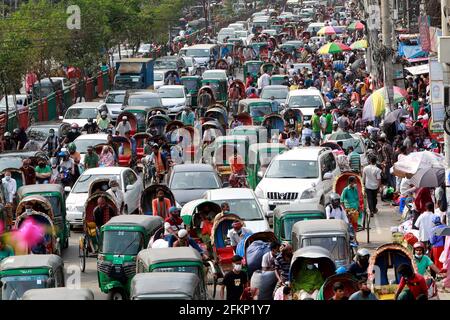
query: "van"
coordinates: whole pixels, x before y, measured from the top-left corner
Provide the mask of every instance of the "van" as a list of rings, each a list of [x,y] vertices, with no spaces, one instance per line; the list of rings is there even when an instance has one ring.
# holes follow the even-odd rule
[[[225,38],[235,38],[235,29],[233,28],[222,28],[219,32],[217,36],[217,39],[219,43],[223,43]]]
[[[198,44],[185,48],[180,49],[180,55],[183,56],[193,57],[199,65],[208,65],[211,56],[214,56],[214,59],[217,60],[219,55],[219,46],[216,44]]]
[[[323,97],[321,93],[318,89],[314,88],[307,89],[302,89],[290,91],[286,100],[289,107],[295,109],[300,109],[304,117],[304,122],[309,122],[316,108],[321,109],[325,108],[325,102]]]

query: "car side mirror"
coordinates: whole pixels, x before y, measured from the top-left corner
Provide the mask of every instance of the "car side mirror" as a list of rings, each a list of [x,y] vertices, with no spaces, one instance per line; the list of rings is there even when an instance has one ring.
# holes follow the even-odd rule
[[[129,185],[126,187],[126,191],[130,191],[134,190],[134,185]]]
[[[330,172],[326,172],[323,177],[323,180],[331,180],[333,176],[334,175]]]
[[[64,186],[64,191],[67,192],[71,192],[71,187],[70,186],[66,186],[65,188]]]
[[[257,175],[259,178],[263,178],[264,174],[262,171],[258,171],[257,174]]]

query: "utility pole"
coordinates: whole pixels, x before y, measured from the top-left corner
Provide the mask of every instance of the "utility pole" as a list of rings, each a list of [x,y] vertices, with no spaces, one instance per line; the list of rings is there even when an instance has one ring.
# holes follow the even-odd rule
[[[382,32],[382,39],[384,55],[384,86],[386,89],[387,94],[387,98],[389,105],[389,110],[392,111],[393,109],[393,87],[394,83],[393,78],[394,70],[393,65],[393,61],[394,55],[392,41],[393,28],[391,12],[390,4],[390,0],[381,0],[381,10]]]
[[[450,36],[450,32],[448,23],[450,17],[447,17],[450,10],[450,0],[441,0],[441,20],[442,36]],[[443,72],[444,91],[449,92],[450,82],[450,68],[448,64],[442,62]],[[448,134],[444,134],[444,149],[446,165],[447,169],[450,165],[450,138]],[[444,107],[446,110],[449,106],[448,98],[446,99],[444,98]],[[445,97],[449,95],[444,94]]]

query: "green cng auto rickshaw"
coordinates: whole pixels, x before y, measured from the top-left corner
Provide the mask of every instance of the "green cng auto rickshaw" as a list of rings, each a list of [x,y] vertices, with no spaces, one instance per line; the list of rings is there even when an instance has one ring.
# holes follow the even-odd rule
[[[234,128],[230,131],[230,135],[241,136],[247,136],[249,139],[250,146],[254,144],[267,142],[268,141],[268,137],[266,128],[262,126],[245,125],[243,126],[239,126]]]
[[[193,273],[199,277],[201,284],[200,283],[201,294],[204,299],[208,297],[207,290],[208,277],[212,285],[213,279],[212,268],[206,268],[198,251],[197,251],[191,247],[174,247],[172,248],[156,248],[141,250],[137,257],[137,273],[152,272],[178,272]]]
[[[84,288],[74,289],[76,288],[69,288],[62,287],[58,288],[33,289],[26,291],[22,297],[22,300],[94,300],[94,295],[92,290]]]
[[[283,152],[288,149],[285,145],[277,143],[259,143],[255,144],[251,144],[249,150],[249,163],[246,168],[247,176],[247,181],[250,188],[255,189],[258,184],[261,180],[263,175],[271,161],[275,156]]]
[[[49,255],[29,255],[11,256],[4,259],[0,264],[1,296],[2,300],[19,300],[27,290],[34,289],[65,287],[64,268],[64,263],[61,257],[51,254]]]
[[[264,62],[263,61],[259,61],[253,60],[255,61],[246,61],[244,64],[244,78],[246,78],[248,73],[255,79],[255,84],[256,82],[257,76],[260,71],[260,69]]]
[[[225,106],[228,100],[228,84],[226,79],[205,79],[203,80],[202,81],[202,88],[206,86],[210,87],[213,91],[214,92],[215,102],[219,103]]]
[[[201,77],[199,76],[185,76],[180,79],[182,85],[184,85],[188,92],[191,96],[191,103],[192,107],[197,107],[197,99],[199,90],[202,86],[201,81]]]
[[[292,238],[292,231],[293,225],[299,221],[308,220],[325,219],[326,217],[325,211],[324,207],[318,204],[307,204],[307,203],[299,205],[294,203],[290,205],[282,205],[278,206],[274,209],[273,216],[273,224],[274,232],[277,237],[281,241],[286,241],[290,243]],[[277,198],[280,198],[280,204],[287,196],[291,196],[293,195],[280,194],[276,194]]]
[[[41,184],[37,185],[27,185],[18,189],[17,194],[19,201],[28,196],[38,195],[43,197],[50,202],[54,217],[53,218],[53,223],[55,227],[57,236],[59,239],[61,248],[64,249],[68,248],[69,244],[70,230],[70,225],[66,218],[66,210],[64,190],[63,186],[58,184]]]
[[[136,124],[136,133],[141,133],[146,131],[146,119],[148,118],[148,114],[152,111],[152,107],[138,106],[127,106],[123,111],[131,114],[134,116]],[[129,117],[128,120],[131,122]]]
[[[250,46],[256,53],[256,57],[261,60],[263,61],[267,59],[268,57],[268,43],[266,42],[254,42],[250,44]]]
[[[163,219],[158,216],[128,215],[120,215],[112,218],[104,225],[101,228],[101,244],[97,262],[97,270],[99,285],[102,292],[107,293],[110,300],[125,300],[129,295],[130,284],[131,278],[136,274],[136,257],[139,251],[146,247],[150,239],[156,231],[163,226]]]
[[[201,282],[198,276],[192,273],[178,272],[172,272],[168,273],[162,272],[156,272],[154,273],[143,273],[135,275],[131,281],[130,298],[132,300],[206,300],[201,292]]]
[[[299,221],[294,224],[292,228],[292,246],[294,250],[310,246],[320,246],[330,251],[332,257],[337,267],[348,265],[352,262],[353,256],[353,250],[351,245],[348,224],[341,220],[337,219],[327,220],[321,220]]]
[[[277,113],[280,111],[274,109],[271,100],[261,99],[244,99],[239,101],[239,105],[238,110],[239,113],[246,112],[250,114],[253,120],[253,125],[261,125],[263,122],[265,116],[273,113]]]

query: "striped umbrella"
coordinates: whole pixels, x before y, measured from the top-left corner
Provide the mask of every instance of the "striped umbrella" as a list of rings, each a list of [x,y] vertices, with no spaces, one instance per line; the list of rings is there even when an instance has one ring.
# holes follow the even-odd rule
[[[377,117],[381,117],[386,111],[387,90],[385,86],[382,88],[377,90],[372,94],[369,97],[366,101],[364,105],[363,112],[363,120],[373,120]],[[406,98],[407,94],[406,90],[399,87],[393,87],[394,95],[394,100],[393,98],[394,103],[400,103]]]
[[[406,90],[396,86],[393,87],[394,96],[393,101],[394,99],[394,103],[399,103],[405,100],[408,95],[408,94]],[[379,89],[374,92],[374,94],[379,94],[383,96],[385,98],[387,98],[387,89],[388,88],[384,87],[380,89]]]
[[[363,40],[359,40],[350,45],[350,48],[353,50],[364,49],[368,47],[368,41],[364,39]]]
[[[360,31],[365,29],[365,28],[364,24],[359,21],[355,21],[357,22],[353,22],[348,26],[347,30],[353,31],[357,30]]]
[[[328,35],[333,35],[338,33],[338,32],[334,27],[330,26],[324,26],[326,27],[322,27],[317,33],[319,36]]]
[[[318,53],[323,55],[328,54],[333,54],[340,53],[344,51],[351,51],[351,48],[348,46],[342,43],[336,42],[331,42],[321,47],[318,51]]]

